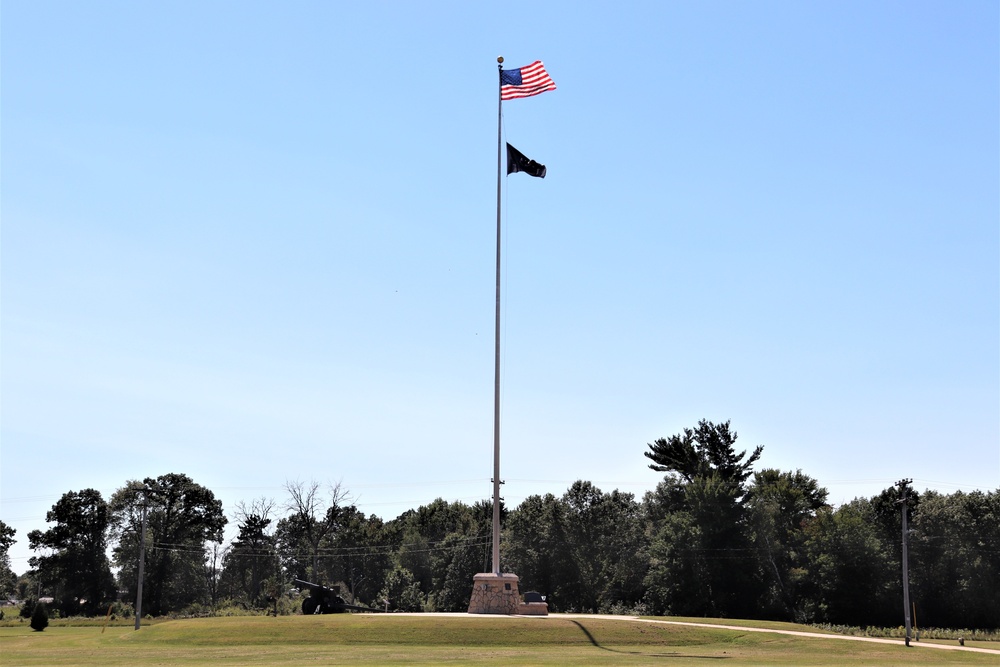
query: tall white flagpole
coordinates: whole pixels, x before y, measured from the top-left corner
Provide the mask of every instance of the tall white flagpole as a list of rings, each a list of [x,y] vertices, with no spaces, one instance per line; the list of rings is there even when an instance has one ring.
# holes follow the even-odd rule
[[[502,138],[501,134],[502,118],[502,106],[501,85],[503,56],[497,57],[498,65],[498,137],[497,160],[497,224],[495,334],[494,425],[493,468],[493,524],[492,547],[492,572],[497,575],[501,574],[500,561],[500,431],[500,350],[501,282],[501,188]]]

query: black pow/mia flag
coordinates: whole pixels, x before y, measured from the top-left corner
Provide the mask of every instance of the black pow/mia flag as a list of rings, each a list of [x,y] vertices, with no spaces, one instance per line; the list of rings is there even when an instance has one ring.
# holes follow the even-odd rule
[[[546,166],[528,158],[507,142],[507,174],[519,172],[523,172],[535,177],[544,178],[546,174]]]

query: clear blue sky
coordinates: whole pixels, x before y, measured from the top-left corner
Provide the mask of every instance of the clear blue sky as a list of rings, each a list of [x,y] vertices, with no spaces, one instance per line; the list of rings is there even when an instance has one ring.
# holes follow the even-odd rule
[[[473,503],[491,493],[498,54],[513,68],[542,59],[559,89],[504,105],[505,139],[549,168],[547,179],[512,174],[504,188],[503,495],[511,507],[532,493],[562,493],[577,478],[641,495],[661,478],[646,467],[646,444],[701,420],[731,421],[744,449],[765,445],[760,467],[803,470],[829,489],[833,504],[877,493],[903,476],[942,492],[1000,488],[1000,13],[996,2],[790,2],[481,3],[45,2],[5,0],[2,7],[2,404],[0,517],[18,530],[13,569],[27,569],[27,537],[62,493],[93,486],[108,496],[128,480],[181,471],[217,493],[229,513],[237,500],[281,496],[285,480],[341,481],[362,510],[389,518],[439,497]]]

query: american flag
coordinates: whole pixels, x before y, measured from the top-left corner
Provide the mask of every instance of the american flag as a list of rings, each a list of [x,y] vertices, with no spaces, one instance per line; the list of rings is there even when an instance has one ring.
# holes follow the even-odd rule
[[[501,71],[500,79],[501,87],[501,100],[508,100],[534,96],[544,92],[556,89],[556,85],[546,71],[541,61],[536,61],[530,65],[516,69]]]

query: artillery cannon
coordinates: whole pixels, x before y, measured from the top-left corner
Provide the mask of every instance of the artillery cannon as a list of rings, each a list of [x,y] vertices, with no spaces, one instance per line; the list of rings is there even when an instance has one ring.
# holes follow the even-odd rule
[[[377,609],[347,604],[335,591],[322,585],[309,582],[297,578],[293,579],[295,585],[304,588],[309,588],[310,596],[302,601],[302,611],[303,615],[339,613],[343,613],[350,610],[359,611],[378,611]]]

